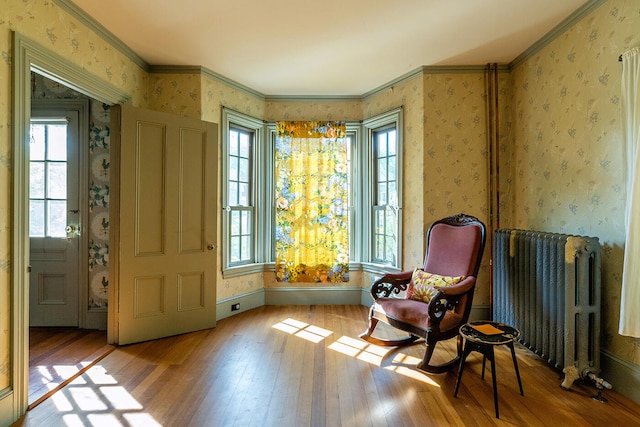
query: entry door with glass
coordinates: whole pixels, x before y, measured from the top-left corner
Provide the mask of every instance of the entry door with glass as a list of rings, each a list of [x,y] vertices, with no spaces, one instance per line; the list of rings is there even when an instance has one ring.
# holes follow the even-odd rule
[[[79,298],[78,265],[79,239],[78,150],[78,111],[67,111],[54,113],[33,111],[30,132],[30,209],[29,214],[30,254],[30,303],[29,318],[30,326],[79,326]]]

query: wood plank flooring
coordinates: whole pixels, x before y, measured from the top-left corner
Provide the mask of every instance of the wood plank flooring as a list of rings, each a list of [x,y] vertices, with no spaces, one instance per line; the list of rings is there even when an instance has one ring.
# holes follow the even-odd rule
[[[69,380],[96,361],[102,358],[116,348],[107,344],[106,331],[88,330],[73,328],[60,328],[34,327],[30,329],[29,364],[29,395],[28,400],[30,407],[34,407]]]
[[[510,353],[506,347],[496,347],[496,369],[501,419],[495,419],[489,364],[483,381],[480,375],[483,358],[476,352],[469,356],[457,399],[453,397],[457,370],[444,374],[425,375],[414,368],[424,351],[424,343],[398,349],[373,346],[357,338],[365,327],[368,308],[360,306],[265,306],[219,321],[216,328],[149,342],[119,347],[80,377],[27,413],[15,426],[101,425],[130,426],[454,426],[570,426],[640,425],[640,407],[613,391],[606,391],[607,404],[590,399],[595,389],[585,384],[575,384],[571,392],[560,389],[561,373],[550,368],[531,352],[520,346],[516,348],[525,396],[520,396]],[[443,361],[455,351],[455,339],[436,349],[433,362]],[[391,336],[396,332],[382,327],[381,334]]]

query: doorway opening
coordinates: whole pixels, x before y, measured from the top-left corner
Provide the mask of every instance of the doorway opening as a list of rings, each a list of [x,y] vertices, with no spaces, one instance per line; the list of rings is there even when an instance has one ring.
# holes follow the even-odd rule
[[[79,373],[113,350],[107,343],[106,333],[108,270],[108,208],[109,170],[108,132],[110,119],[107,106],[32,71],[31,76],[32,92],[29,143],[29,272],[29,384],[28,403],[30,409],[52,394]]]

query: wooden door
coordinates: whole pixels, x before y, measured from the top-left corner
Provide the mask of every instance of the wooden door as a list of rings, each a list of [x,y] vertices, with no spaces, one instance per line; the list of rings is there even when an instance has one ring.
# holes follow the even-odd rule
[[[79,113],[75,110],[66,110],[43,106],[33,108],[30,130],[30,189],[29,193],[30,279],[29,326],[58,326],[79,327],[79,279],[78,268],[80,211],[79,202]]]
[[[117,189],[111,224],[116,224],[113,244],[116,254],[114,269],[117,312],[111,312],[110,325],[118,327],[116,335],[109,334],[118,345],[154,339],[212,327],[216,325],[216,217],[214,208],[217,197],[217,124],[126,106],[116,106],[112,114],[112,153],[120,153],[115,162],[119,182],[114,183]]]

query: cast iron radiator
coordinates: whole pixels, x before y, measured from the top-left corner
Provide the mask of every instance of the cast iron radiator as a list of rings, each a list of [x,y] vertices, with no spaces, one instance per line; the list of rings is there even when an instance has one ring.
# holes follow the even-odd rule
[[[600,369],[600,310],[601,298],[600,247],[598,238],[512,229],[499,229],[494,232],[493,269],[493,316],[495,321],[511,325],[521,331],[520,342],[555,367],[562,369],[573,365],[579,373],[590,371],[598,375]]]

